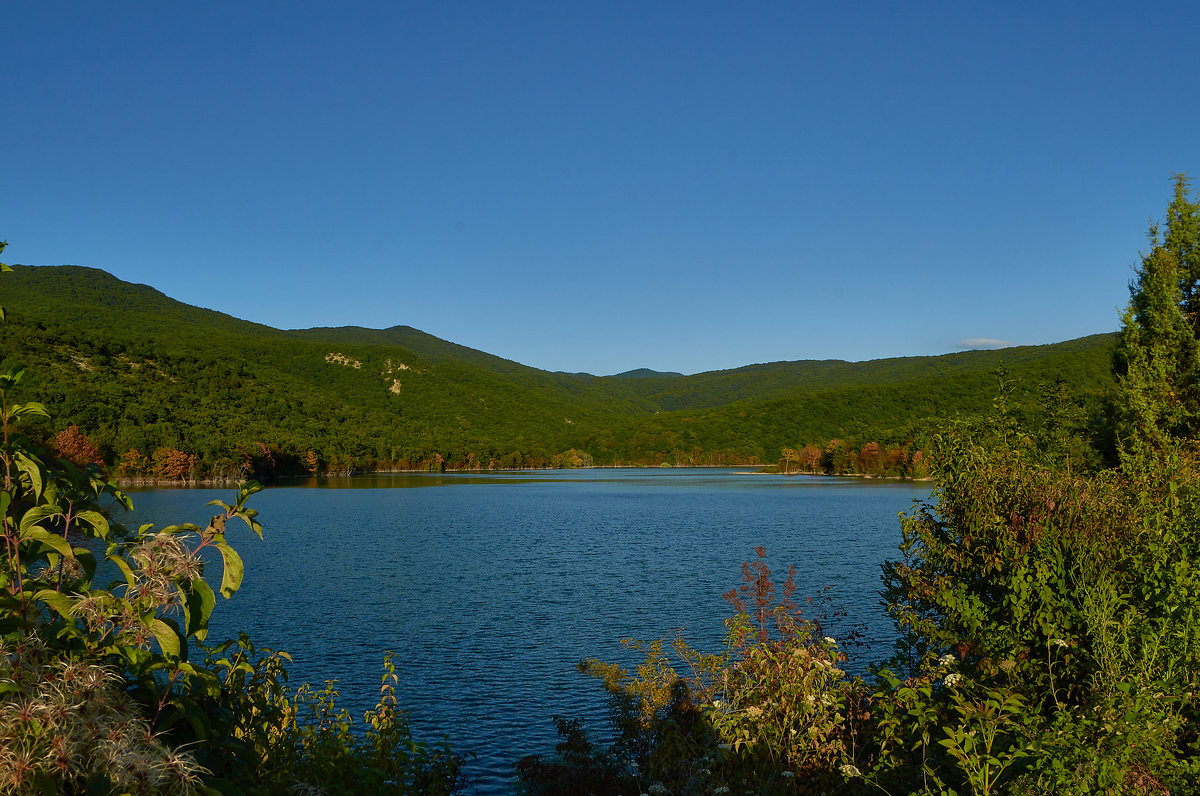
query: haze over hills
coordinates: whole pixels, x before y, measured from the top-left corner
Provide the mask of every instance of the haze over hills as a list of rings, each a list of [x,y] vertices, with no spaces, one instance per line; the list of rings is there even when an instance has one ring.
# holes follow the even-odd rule
[[[998,389],[996,369],[1005,366],[1016,399],[1028,401],[1057,381],[1083,413],[1094,413],[1112,379],[1109,367],[1113,335],[1097,335],[1057,344],[861,362],[825,361],[774,362],[690,375],[638,369],[610,376],[543,371],[400,325],[380,330],[348,327],[281,330],[178,302],[151,287],[126,283],[101,270],[77,266],[17,267],[0,282],[9,322],[0,330],[7,366],[19,361],[28,367],[22,398],[43,401],[56,419],[45,435],[78,423],[111,465],[132,449],[147,457],[164,448],[195,456],[196,472],[228,474],[240,467],[299,470],[302,459],[333,471],[381,467],[568,466],[572,464],[730,464],[777,461],[782,449],[839,438],[856,444],[919,445],[921,436],[953,417],[987,412]]]

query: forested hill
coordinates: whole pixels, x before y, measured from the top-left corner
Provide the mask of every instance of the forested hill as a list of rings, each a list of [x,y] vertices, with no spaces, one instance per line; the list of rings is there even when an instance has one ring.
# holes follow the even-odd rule
[[[1052,345],[851,363],[840,361],[775,362],[687,376],[639,369],[608,377],[544,371],[436,338],[406,325],[377,330],[352,327],[280,330],[175,301],[149,286],[126,283],[100,270],[76,266],[18,267],[0,281],[7,322],[0,330],[5,368],[20,363],[27,368],[19,399],[42,401],[56,421],[34,431],[49,440],[69,425],[79,425],[106,463],[127,475],[235,477],[248,469],[263,478],[278,473],[397,467],[577,466],[583,464],[730,464],[777,461],[786,447],[845,445],[919,446],[922,436],[954,416],[988,411],[998,393],[997,367],[1004,366],[1015,403],[1032,404],[1050,392],[1082,422],[1095,414],[1109,386],[1113,335],[1099,335]]]

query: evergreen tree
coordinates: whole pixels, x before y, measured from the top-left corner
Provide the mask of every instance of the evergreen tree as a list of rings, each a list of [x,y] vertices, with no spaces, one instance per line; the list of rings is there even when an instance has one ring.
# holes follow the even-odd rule
[[[1181,292],[1181,305],[1195,336],[1200,337],[1200,201],[1188,198],[1189,179],[1182,173],[1174,178],[1174,197],[1167,210],[1167,227],[1162,246],[1173,254],[1178,260]],[[1156,235],[1157,230],[1152,230],[1152,235]]]
[[[1186,178],[1179,174],[1175,179],[1175,196],[1168,207],[1165,235],[1161,235],[1157,223],[1150,228],[1151,251],[1143,257],[1134,282],[1130,285],[1131,299],[1124,313],[1115,358],[1115,369],[1120,389],[1116,427],[1117,444],[1124,466],[1132,466],[1135,461],[1148,462],[1174,448],[1178,440],[1194,436],[1200,428],[1200,401],[1197,394],[1197,365],[1200,359],[1196,330],[1200,329],[1200,249],[1197,232],[1200,227],[1200,203],[1188,199]]]

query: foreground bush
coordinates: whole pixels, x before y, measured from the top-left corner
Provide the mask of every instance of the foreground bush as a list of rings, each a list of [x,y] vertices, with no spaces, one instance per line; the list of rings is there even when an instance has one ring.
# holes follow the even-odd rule
[[[336,709],[334,689],[287,691],[286,654],[257,649],[246,639],[219,646],[201,663],[188,658],[205,640],[218,596],[205,577],[205,556],[221,564],[218,592],[227,599],[241,587],[244,563],[225,535],[230,521],[240,522],[261,539],[262,528],[246,501],[261,488],[252,480],[241,485],[232,503],[213,501],[218,510],[205,528],[185,524],[156,529],[146,524],[133,532],[109,521],[100,506],[131,507],[129,499],[104,478],[90,457],[60,440],[61,451],[81,464],[45,453],[20,432],[25,425],[47,415],[42,405],[11,400],[24,372],[18,367],[0,375],[0,509],[3,549],[0,559],[0,792],[16,794],[136,794],[449,793],[461,787],[461,759],[445,747],[432,748],[413,740],[405,713],[396,707],[394,670],[386,659],[379,705],[364,717],[365,729],[357,732],[346,712]],[[119,579],[104,586],[96,582],[100,555]]]
[[[838,788],[844,780],[840,769],[863,718],[864,693],[860,682],[847,680],[840,666],[845,657],[834,639],[824,635],[819,620],[805,618],[795,600],[794,568],[781,586],[774,583],[765,561],[766,551],[758,547],[754,560],[743,565],[742,585],[725,595],[735,612],[727,622],[727,645],[721,655],[701,655],[679,637],[670,644],[626,641],[625,645],[642,651],[644,659],[635,672],[591,658],[580,663],[580,670],[601,679],[610,696],[614,740],[604,746],[588,735],[579,721],[556,720],[563,740],[554,757],[527,757],[517,764],[520,791],[527,793],[619,793],[640,792],[681,794],[738,793],[789,793],[806,787]]]

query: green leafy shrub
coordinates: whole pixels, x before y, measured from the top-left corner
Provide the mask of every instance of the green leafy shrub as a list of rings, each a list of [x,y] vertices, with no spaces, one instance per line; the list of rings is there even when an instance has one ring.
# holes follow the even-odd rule
[[[287,691],[286,654],[256,648],[247,638],[219,646],[200,664],[189,657],[206,639],[217,594],[205,579],[205,550],[218,554],[221,566],[219,593],[229,599],[243,580],[244,562],[225,536],[230,520],[240,520],[261,539],[262,528],[247,501],[262,488],[255,481],[242,482],[232,503],[211,501],[218,510],[205,528],[187,524],[131,530],[111,523],[101,509],[104,503],[131,509],[130,499],[107,480],[77,438],[63,453],[84,451],[79,464],[47,454],[21,432],[31,421],[48,416],[42,404],[12,402],[24,370],[17,366],[0,375],[0,529],[4,551],[0,561],[0,792],[19,794],[227,794],[358,793],[448,793],[462,787],[462,759],[445,745],[434,747],[413,741],[406,714],[395,706],[395,672],[387,658],[379,704],[365,716],[366,733],[354,733],[348,716],[335,708],[332,686],[316,693],[306,686],[292,694]],[[120,578],[104,587],[96,583],[99,550]],[[164,454],[162,466],[179,463]]]
[[[553,758],[529,757],[517,763],[520,786],[525,793],[571,793],[584,782],[593,793],[654,792],[685,794],[724,792],[797,793],[819,784],[831,788],[843,785],[838,766],[849,757],[862,711],[862,683],[846,679],[840,665],[844,658],[834,639],[824,636],[819,620],[805,618],[795,600],[794,567],[783,584],[775,585],[760,546],[753,561],[743,564],[742,584],[725,595],[734,612],[727,622],[727,648],[719,655],[697,653],[683,640],[622,643],[645,656],[634,672],[591,658],[580,663],[580,670],[602,680],[610,698],[614,740],[605,748],[586,735],[580,722],[556,719],[562,740]]]

